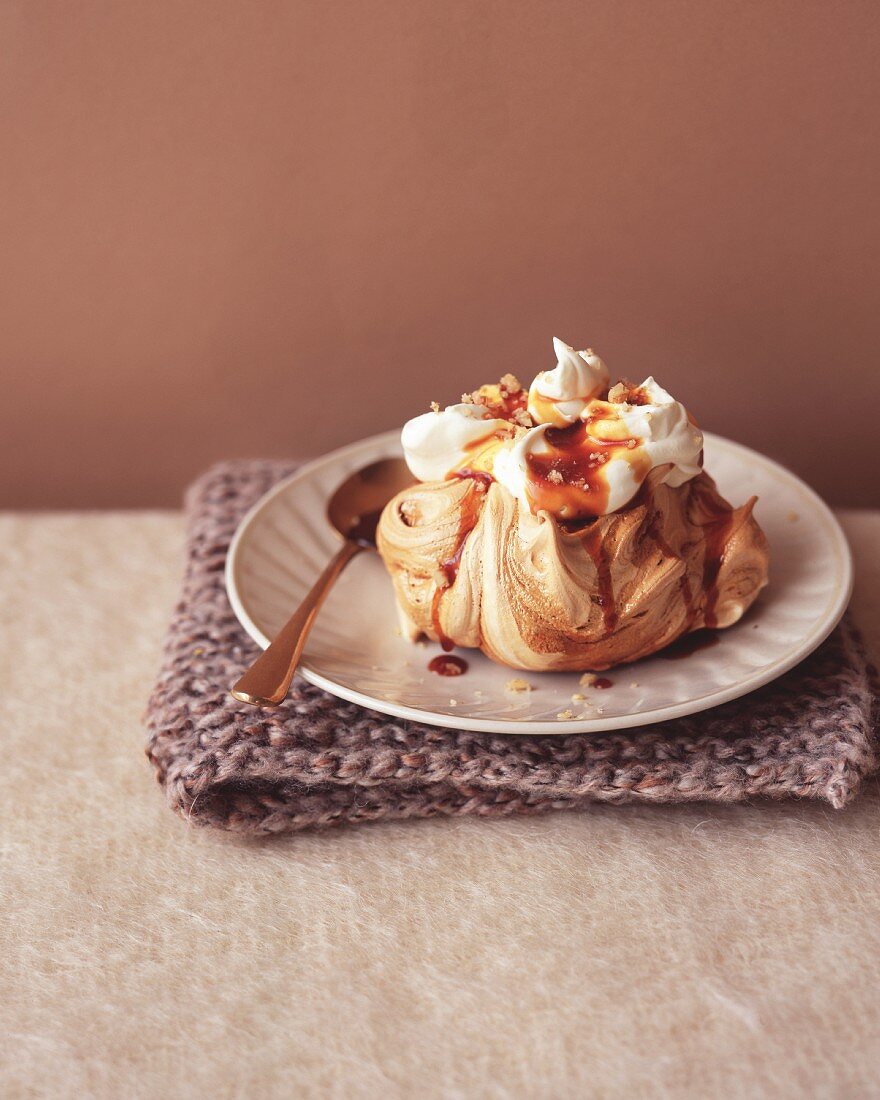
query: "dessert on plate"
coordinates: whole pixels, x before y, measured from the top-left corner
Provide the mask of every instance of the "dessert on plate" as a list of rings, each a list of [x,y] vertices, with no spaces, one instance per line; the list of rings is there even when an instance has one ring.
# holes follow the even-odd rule
[[[494,660],[517,669],[599,671],[648,656],[693,630],[728,627],[740,619],[767,582],[769,547],[752,513],[756,497],[734,509],[720,494],[703,465],[703,435],[690,413],[650,376],[639,385],[611,379],[605,363],[591,349],[577,351],[555,338],[556,367],[540,372],[527,390],[511,374],[462,397],[462,402],[410,419],[401,433],[405,457],[417,484],[397,495],[384,509],[378,528],[378,548],[394,582],[402,630],[411,640],[425,634],[444,646],[478,647]]]

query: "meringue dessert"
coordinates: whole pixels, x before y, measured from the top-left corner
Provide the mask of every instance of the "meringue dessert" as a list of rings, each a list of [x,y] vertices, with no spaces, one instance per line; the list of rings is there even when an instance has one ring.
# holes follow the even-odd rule
[[[739,620],[768,581],[768,542],[752,514],[756,497],[733,509],[703,469],[703,435],[687,410],[650,376],[638,386],[623,380],[612,385],[606,364],[591,350],[577,351],[555,338],[556,367],[539,373],[527,391],[510,373],[441,410],[439,406],[405,424],[401,438],[406,461],[418,483],[396,496],[383,510],[378,529],[377,546],[394,583],[402,632],[413,641],[425,634],[448,650],[455,646],[479,648],[494,660],[515,669],[600,671],[653,654],[691,630],[728,627]]]

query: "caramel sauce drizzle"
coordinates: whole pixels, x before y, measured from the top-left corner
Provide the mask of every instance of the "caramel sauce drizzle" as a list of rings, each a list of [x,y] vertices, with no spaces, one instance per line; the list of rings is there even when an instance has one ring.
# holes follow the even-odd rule
[[[528,404],[534,410],[533,417],[537,423],[547,423],[564,428],[565,422],[561,417],[555,405],[558,399],[546,397],[534,388],[530,393]]]
[[[695,485],[695,491],[700,492],[700,503],[710,514],[710,518],[703,526],[705,545],[705,554],[703,568],[702,587],[705,598],[704,611],[704,624],[710,631],[718,627],[717,614],[720,570],[723,563],[729,540],[732,534],[734,511],[727,503],[713,498],[701,492],[700,487]]]
[[[511,438],[511,429],[498,429],[464,446],[464,450],[467,456],[465,464],[457,467],[447,473],[446,480],[457,477],[475,477],[479,475],[485,475],[491,482],[495,458],[501,446]]]
[[[718,625],[717,616],[717,604],[719,593],[719,576],[731,531],[733,510],[731,509],[718,519],[711,522],[706,526],[706,552],[703,575],[703,587],[705,594],[704,622],[707,628],[716,629]]]
[[[483,470],[475,469],[468,467],[462,467],[454,472],[450,477],[463,480],[472,480],[478,482],[482,485],[484,491],[488,491],[489,486],[493,483],[494,479],[491,474]]]
[[[528,391],[522,388],[515,391],[505,390],[499,385],[487,385],[474,392],[473,397],[476,403],[481,405],[486,409],[487,415],[493,418],[512,420],[518,412],[527,410],[528,402]]]
[[[619,619],[609,561],[602,536],[602,532],[597,524],[584,529],[582,540],[584,547],[594,563],[597,574],[597,601],[602,613],[605,636],[610,635],[615,629]]]
[[[544,437],[550,449],[546,454],[530,454],[527,458],[528,471],[527,492],[533,511],[545,509],[559,516],[563,527],[571,533],[580,531],[583,545],[595,565],[597,577],[597,602],[602,614],[605,637],[617,628],[619,616],[612,578],[610,562],[600,527],[590,522],[607,512],[609,489],[603,466],[613,457],[623,457],[635,468],[634,473],[639,481],[648,474],[649,460],[639,449],[640,440],[631,437],[615,440],[602,439],[591,433],[591,427],[597,420],[610,420],[614,413],[613,406],[598,406],[594,415],[563,428],[548,428]]]
[[[445,677],[464,675],[468,668],[468,664],[464,659],[454,655],[443,654],[434,657],[428,664],[428,670]]]
[[[603,467],[612,458],[623,458],[633,466],[636,479],[642,481],[649,471],[650,461],[640,448],[640,440],[632,437],[616,440],[599,439],[589,430],[598,421],[610,420],[611,413],[600,408],[594,415],[563,428],[548,428],[543,436],[550,450],[545,453],[527,455],[528,478],[526,491],[533,511],[547,510],[566,520],[607,514],[609,488]]]

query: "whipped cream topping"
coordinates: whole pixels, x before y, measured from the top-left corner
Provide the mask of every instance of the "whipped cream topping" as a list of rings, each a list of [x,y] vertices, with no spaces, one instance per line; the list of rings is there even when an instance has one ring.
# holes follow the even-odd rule
[[[546,423],[559,427],[572,423],[580,417],[588,402],[606,390],[610,381],[609,371],[604,362],[590,349],[577,351],[554,336],[553,345],[557,360],[556,368],[538,373],[529,389],[528,411],[536,423]]]
[[[652,468],[669,467],[659,481],[676,488],[700,473],[702,466],[703,433],[690,422],[686,408],[650,377],[635,390],[641,403],[611,402],[594,399],[586,404],[579,419],[583,425],[582,437],[573,447],[553,438],[553,425],[543,423],[527,431],[495,456],[493,477],[532,512],[542,509],[541,483],[548,478],[536,474],[537,459],[553,485],[553,469],[558,468],[559,488],[553,495],[557,499],[565,495],[573,499],[557,506],[544,502],[543,507],[563,518],[572,519],[591,514],[608,514],[619,510],[632,500]],[[569,455],[581,459],[573,471]]]
[[[498,433],[512,435],[512,427],[509,421],[491,417],[483,405],[461,403],[421,415],[406,422],[401,436],[406,462],[414,476],[421,481],[442,481],[460,468],[468,465],[469,451],[484,440],[489,440]]]
[[[614,400],[604,400],[610,378],[604,362],[591,351],[578,352],[554,338],[558,366],[537,376],[529,392],[528,413],[538,423],[530,429],[494,415],[483,405],[462,403],[412,419],[403,428],[402,441],[408,467],[419,481],[441,481],[464,470],[485,470],[530,512],[547,511],[558,518],[571,520],[616,512],[632,501],[650,471],[664,466],[661,482],[675,488],[701,473],[703,435],[691,421],[686,409],[650,376],[638,388],[627,385],[611,389]]]
[[[641,440],[641,447],[648,457],[651,469],[669,464],[670,468],[662,482],[673,487],[680,486],[701,472],[702,466],[703,434],[692,422],[684,405],[676,400],[650,376],[637,388],[640,395],[646,398],[645,402],[635,405],[624,403],[615,406],[619,419],[624,422],[631,436]]]

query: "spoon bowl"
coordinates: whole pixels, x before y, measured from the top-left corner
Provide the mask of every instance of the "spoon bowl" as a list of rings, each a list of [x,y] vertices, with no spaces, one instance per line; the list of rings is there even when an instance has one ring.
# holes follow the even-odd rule
[[[392,498],[415,481],[402,458],[387,458],[373,462],[350,475],[334,491],[327,505],[327,519],[343,538],[342,545],[291,617],[264,652],[257,658],[231,690],[232,696],[239,701],[261,707],[275,707],[285,699],[315,617],[329,590],[347,564],[362,550],[375,549],[377,525],[383,509]]]
[[[327,516],[330,523],[343,537],[368,547],[375,548],[376,530],[381,513],[387,503],[401,491],[414,483],[414,478],[402,458],[385,458],[370,464],[357,471],[340,484],[331,497],[327,506]]]

